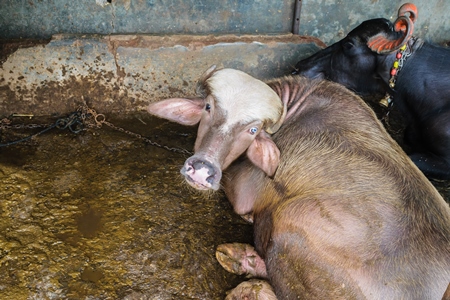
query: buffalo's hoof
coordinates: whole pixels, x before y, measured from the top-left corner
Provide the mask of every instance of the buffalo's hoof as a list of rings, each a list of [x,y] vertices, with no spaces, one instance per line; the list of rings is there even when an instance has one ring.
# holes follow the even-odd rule
[[[264,278],[267,277],[266,267],[264,262],[252,246],[248,244],[236,243],[230,244],[223,244],[218,246],[216,252],[216,257],[218,261],[224,269],[231,273],[239,275],[245,274],[251,277],[260,277]]]
[[[253,224],[254,219],[253,218],[253,213],[247,213],[249,214],[240,215],[242,219],[243,219],[247,222],[251,224]]]
[[[272,288],[269,283],[263,280],[252,279],[248,281],[243,282],[235,288],[229,292],[225,299],[226,300],[276,300],[277,298]]]

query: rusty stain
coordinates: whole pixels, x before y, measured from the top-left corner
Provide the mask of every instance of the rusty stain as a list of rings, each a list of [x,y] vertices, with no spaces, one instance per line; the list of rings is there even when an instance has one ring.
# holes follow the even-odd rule
[[[100,111],[111,111],[111,109],[116,111],[133,109],[133,105],[144,105],[144,102],[140,100],[132,104],[127,101],[127,92],[126,90],[117,98],[113,88],[118,88],[118,83],[115,83],[110,86],[96,84],[102,78],[112,78],[116,76],[111,72],[102,74],[93,74],[89,76],[83,76],[79,77],[71,76],[61,83],[55,82],[49,82],[33,88],[33,90],[22,88],[16,92],[7,87],[0,87],[0,96],[4,99],[0,103],[0,110],[7,115],[15,111],[28,111],[31,109],[36,115],[49,115],[49,107],[51,107],[51,111],[59,114],[63,114],[69,111],[74,111],[81,105],[88,103]],[[21,110],[19,103],[27,104],[31,98],[41,99],[41,104],[26,105]],[[101,101],[95,101],[95,105],[92,105],[92,99],[96,99]],[[112,103],[108,99],[116,99]],[[46,105],[42,105],[42,102],[46,102]]]
[[[125,69],[124,67],[120,67],[117,56],[118,56],[117,52],[117,48],[122,45],[117,41],[111,41],[111,36],[108,36],[109,41],[108,44],[108,48],[109,50],[112,54],[113,55],[116,68],[116,74],[119,78],[123,79],[126,75]],[[130,48],[134,44],[133,39],[131,40],[125,40],[124,43],[125,45],[129,45]]]

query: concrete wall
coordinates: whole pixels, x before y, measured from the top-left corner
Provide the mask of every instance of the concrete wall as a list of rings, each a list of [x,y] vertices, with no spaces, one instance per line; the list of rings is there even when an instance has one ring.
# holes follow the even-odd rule
[[[50,42],[17,49],[0,66],[0,117],[16,113],[29,113],[37,115],[63,114],[77,109],[79,105],[87,104],[102,113],[113,112],[127,112],[145,109],[150,102],[170,97],[195,96],[195,85],[201,74],[214,64],[220,67],[230,67],[242,70],[258,78],[265,79],[281,76],[290,72],[298,59],[308,56],[319,50],[322,45],[318,40],[290,34],[273,36],[248,35],[242,36],[229,35],[213,36],[179,35],[167,36],[131,35],[86,36],[56,35]]]
[[[52,34],[65,33],[125,34],[130,33],[163,34],[191,34],[232,33],[256,34],[261,33],[286,33],[291,31],[292,17],[294,2],[290,0],[224,0],[220,1],[212,0],[110,0],[111,4],[104,0],[2,0],[0,7],[0,36],[11,38],[21,37],[28,38],[49,38]]]
[[[365,19],[377,17],[384,17],[394,20],[399,6],[405,1],[393,0],[296,0],[301,5],[300,26],[300,36],[290,34],[294,18],[295,1],[249,0],[76,0],[2,0],[0,7],[0,117],[13,113],[32,113],[38,115],[62,114],[75,109],[79,105],[85,103],[96,108],[101,112],[142,110],[150,102],[167,97],[194,96],[194,86],[197,79],[210,65],[238,68],[262,79],[280,76],[289,73],[297,61],[312,54],[324,46],[338,40]],[[416,0],[420,15],[415,27],[416,34],[437,42],[450,41],[449,19],[446,14],[450,9],[450,0]],[[43,41],[30,41],[26,38],[48,39]]]
[[[392,20],[396,18],[398,9],[406,0],[232,0],[217,1],[213,0],[108,0],[81,0],[2,0],[0,7],[0,38],[49,38],[54,34],[64,33],[87,34],[126,34],[130,33],[159,34],[278,34],[292,32],[295,2],[301,3],[300,34],[317,37],[328,44],[338,40],[353,28],[366,19],[382,17]],[[416,34],[436,42],[450,41],[450,19],[448,15],[450,8],[450,0],[414,0],[420,12],[416,27]]]

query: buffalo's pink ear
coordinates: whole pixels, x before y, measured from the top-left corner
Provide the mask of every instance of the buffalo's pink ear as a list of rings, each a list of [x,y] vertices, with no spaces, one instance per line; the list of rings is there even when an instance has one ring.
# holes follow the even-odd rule
[[[255,139],[249,147],[247,151],[247,155],[251,162],[262,170],[270,177],[274,175],[278,167],[280,159],[280,152],[278,148],[269,135],[263,130]]]
[[[196,98],[192,99],[182,98],[172,98],[152,103],[148,106],[147,111],[151,114],[156,116],[162,118],[185,125],[195,125],[200,121],[203,109],[204,109],[205,103],[204,99]]]

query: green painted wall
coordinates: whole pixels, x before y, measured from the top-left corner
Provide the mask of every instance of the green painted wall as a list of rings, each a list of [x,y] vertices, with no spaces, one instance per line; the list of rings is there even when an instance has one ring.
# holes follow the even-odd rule
[[[291,32],[293,23],[295,2],[301,3],[300,34],[318,37],[327,44],[337,41],[353,28],[366,19],[382,17],[394,20],[398,9],[405,0],[231,0],[218,1],[214,0],[108,0],[83,0],[0,0],[0,38],[48,38],[57,33],[104,34],[127,34],[131,33],[156,34],[277,34]],[[450,19],[448,15],[450,8],[450,0],[417,0],[413,2],[418,6],[419,16],[416,26],[416,34],[432,41],[441,42],[450,41]]]

